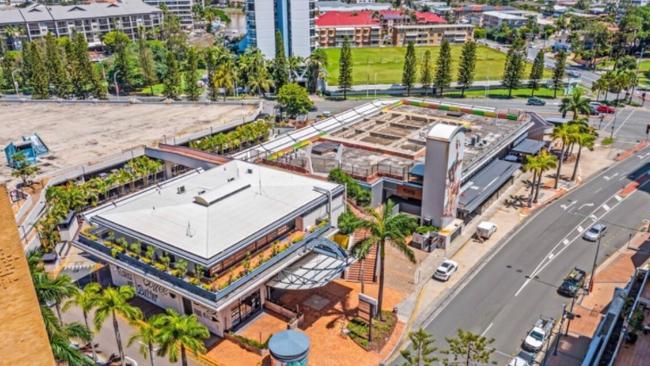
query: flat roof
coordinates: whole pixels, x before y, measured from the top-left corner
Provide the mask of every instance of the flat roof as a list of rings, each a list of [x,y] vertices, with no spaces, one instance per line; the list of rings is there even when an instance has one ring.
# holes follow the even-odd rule
[[[92,222],[107,226],[116,226],[163,243],[171,247],[204,259],[209,259],[291,214],[315,200],[324,197],[315,187],[333,192],[339,185],[333,183],[241,161],[232,161],[223,165],[204,171],[200,169],[188,174],[87,212],[86,217]]]
[[[535,140],[531,139],[525,139],[518,144],[510,151],[525,154],[532,155],[536,154],[544,147],[545,143],[544,141]]]
[[[459,198],[459,206],[463,211],[472,212],[478,208],[482,204],[508,180],[512,175],[522,164],[497,159],[493,161],[484,168],[468,182],[463,187],[467,187],[461,194]]]

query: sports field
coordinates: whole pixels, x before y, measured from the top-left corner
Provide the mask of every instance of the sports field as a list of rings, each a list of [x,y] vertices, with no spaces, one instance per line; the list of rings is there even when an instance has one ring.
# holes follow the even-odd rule
[[[406,47],[384,47],[382,48],[352,48],[353,78],[353,84],[401,84],[404,56],[406,51]],[[492,80],[501,80],[503,72],[506,54],[484,46],[477,46],[477,56],[475,81]],[[328,57],[327,76],[328,85],[338,85],[340,48],[329,48],[324,50]],[[451,45],[452,63],[452,80],[457,79],[457,67],[463,45]],[[435,66],[440,46],[431,46],[429,47],[416,47],[416,55],[420,61],[426,50],[431,50]],[[523,78],[527,79],[531,65],[527,63]]]

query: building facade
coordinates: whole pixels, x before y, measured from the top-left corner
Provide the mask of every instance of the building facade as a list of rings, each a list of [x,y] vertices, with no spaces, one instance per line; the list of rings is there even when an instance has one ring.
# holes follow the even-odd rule
[[[429,12],[416,12],[408,13],[402,10],[393,10],[371,11],[332,11],[321,14],[316,21],[316,26],[318,37],[318,43],[320,47],[340,47],[347,37],[353,47],[368,47],[388,45],[397,46],[403,46],[412,41],[417,45],[439,45],[444,38],[453,43],[462,43],[473,39],[473,26],[468,24],[448,24],[444,18]]]
[[[248,0],[246,5],[247,27],[247,36],[249,44],[260,49],[267,59],[275,57],[275,33],[280,31],[286,55],[293,56],[308,57],[316,45],[316,36],[314,22],[316,11],[316,0]]]
[[[86,212],[83,216],[90,225],[83,229],[75,245],[109,263],[114,285],[132,285],[138,296],[163,308],[172,308],[184,314],[196,314],[212,333],[222,337],[226,331],[240,326],[263,309],[272,305],[273,298],[284,291],[319,287],[340,276],[349,263],[346,252],[322,236],[336,225],[338,217],[344,210],[345,190],[341,185],[240,161],[232,161],[208,170],[197,170]]]
[[[185,28],[191,29],[193,26],[193,15],[192,8],[196,3],[192,0],[144,0],[145,3],[155,7],[159,8],[163,5],[166,6],[170,14],[178,17],[182,26]]]
[[[29,41],[44,37],[49,33],[59,37],[70,36],[75,32],[80,32],[84,34],[90,46],[96,46],[101,45],[101,40],[104,34],[116,30],[121,30],[134,40],[137,36],[140,27],[150,31],[162,23],[162,12],[158,9],[144,3],[140,0],[131,0],[127,2],[103,3],[96,3],[77,5],[55,5],[47,6],[38,4],[23,8],[14,8],[6,10],[0,10],[0,30],[11,27],[20,29],[20,39]]]
[[[530,11],[514,10],[509,10],[507,11],[488,11],[483,13],[482,18],[482,26],[486,28],[497,28],[503,25],[506,25],[511,28],[518,28],[523,26],[527,23],[529,18],[533,17],[537,19],[538,14]]]

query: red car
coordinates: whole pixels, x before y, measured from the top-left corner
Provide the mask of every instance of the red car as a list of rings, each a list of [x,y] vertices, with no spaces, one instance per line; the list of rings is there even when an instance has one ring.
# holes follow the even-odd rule
[[[614,113],[616,112],[615,108],[607,105],[602,104],[598,106],[597,106],[596,110],[600,113]]]

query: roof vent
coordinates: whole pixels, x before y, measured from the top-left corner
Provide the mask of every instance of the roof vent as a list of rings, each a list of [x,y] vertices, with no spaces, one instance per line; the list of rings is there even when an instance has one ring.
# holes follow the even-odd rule
[[[208,207],[213,204],[223,200],[227,198],[245,190],[251,187],[250,183],[244,185],[240,183],[242,185],[232,185],[226,186],[230,189],[218,189],[211,191],[206,194],[199,196],[194,196],[194,202],[203,206]]]
[[[246,171],[247,174],[253,174],[253,170],[252,168],[248,168]]]
[[[177,194],[182,194],[186,192],[186,190],[185,186],[180,186],[178,187],[177,188]]]

